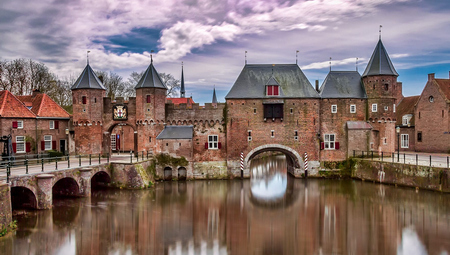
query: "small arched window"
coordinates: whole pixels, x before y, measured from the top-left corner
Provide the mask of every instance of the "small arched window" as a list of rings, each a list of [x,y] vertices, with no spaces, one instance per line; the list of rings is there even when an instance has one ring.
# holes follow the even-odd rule
[[[389,84],[385,83],[387,84],[384,84],[384,88],[386,91],[389,90]]]
[[[432,96],[429,97],[429,101],[430,103],[434,102],[434,97]]]

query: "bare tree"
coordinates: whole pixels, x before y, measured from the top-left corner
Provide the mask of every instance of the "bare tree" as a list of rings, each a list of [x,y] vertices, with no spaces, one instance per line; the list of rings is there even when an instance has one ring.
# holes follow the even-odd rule
[[[166,86],[167,87],[167,91],[166,96],[169,97],[175,97],[179,96],[178,91],[179,93],[180,87],[180,80],[178,80],[173,77],[173,75],[164,73],[159,73],[159,75]]]
[[[112,72],[108,73],[104,71],[96,71],[97,76],[102,80],[103,84],[106,88],[107,92],[106,91],[107,96],[113,99],[117,97],[125,97],[126,86],[127,88],[126,82],[124,82],[122,77],[116,73]]]

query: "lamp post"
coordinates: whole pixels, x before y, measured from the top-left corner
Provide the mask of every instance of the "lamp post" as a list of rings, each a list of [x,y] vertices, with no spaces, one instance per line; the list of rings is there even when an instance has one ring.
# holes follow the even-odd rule
[[[398,126],[397,125],[396,130],[398,143],[397,154],[397,160],[399,163],[399,158],[400,142],[400,127]]]

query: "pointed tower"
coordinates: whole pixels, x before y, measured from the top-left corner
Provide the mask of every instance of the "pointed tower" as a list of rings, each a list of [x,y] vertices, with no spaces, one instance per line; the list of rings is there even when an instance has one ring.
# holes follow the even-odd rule
[[[215,88],[214,86],[213,92],[212,105],[214,108],[217,108],[218,101],[217,100]]]
[[[165,105],[167,88],[166,86],[160,77],[153,64],[153,59],[151,63],[135,87],[136,93],[136,123],[139,136],[137,139],[138,143],[137,148],[138,151],[147,150],[156,148],[155,138],[164,127],[165,117]]]
[[[380,149],[386,152],[393,152],[395,143],[395,109],[402,97],[402,85],[397,80],[398,75],[380,38],[377,44],[365,70],[362,76],[362,80],[367,94],[367,120],[371,122],[374,130],[378,131],[378,139],[374,139],[371,149],[376,150]]]
[[[89,154],[97,154],[102,152],[102,127],[103,101],[106,91],[106,89],[100,80],[96,75],[88,63],[83,71],[71,88],[73,100],[73,120],[75,135],[75,149],[76,153]]]
[[[184,75],[183,64],[182,67],[181,81],[180,96],[181,98],[185,98],[185,90],[184,79]]]

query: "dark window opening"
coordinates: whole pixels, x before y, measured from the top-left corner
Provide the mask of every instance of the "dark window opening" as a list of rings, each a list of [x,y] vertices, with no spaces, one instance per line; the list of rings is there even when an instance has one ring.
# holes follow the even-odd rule
[[[265,104],[264,107],[264,118],[283,118],[283,104]]]
[[[256,114],[256,108],[254,108],[254,114]]]
[[[373,89],[375,89],[375,84],[373,84]]]
[[[418,132],[417,135],[417,140],[418,142],[422,142],[422,132]]]
[[[389,88],[389,84],[384,84],[384,89],[387,91]]]
[[[96,103],[96,98],[94,98],[94,103]]]
[[[294,134],[294,136],[298,136],[298,131],[295,131]]]
[[[293,114],[293,108],[290,108],[290,113]]]
[[[442,110],[442,118],[444,118],[444,110]]]
[[[253,135],[251,133],[251,131],[248,131],[248,136],[249,136]]]
[[[147,95],[146,98],[146,103],[150,103],[151,102],[151,98],[150,95]]]
[[[82,96],[82,104],[86,104],[87,103],[86,96]]]
[[[151,135],[149,138],[149,142],[151,143],[152,142]]]
[[[421,115],[419,111],[419,120],[421,117]]]

